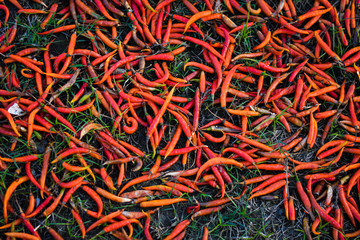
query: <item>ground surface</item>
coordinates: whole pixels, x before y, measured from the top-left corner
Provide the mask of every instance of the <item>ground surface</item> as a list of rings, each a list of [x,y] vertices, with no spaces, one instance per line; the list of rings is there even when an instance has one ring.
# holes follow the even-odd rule
[[[294,176],[288,180],[289,194],[295,198],[296,220],[292,223],[286,219],[281,189],[271,193],[267,197],[248,200],[251,189],[255,186],[249,185],[245,195],[226,204],[220,212],[194,219],[186,229],[185,239],[202,239],[204,226],[209,229],[210,239],[306,239],[303,228],[303,218],[308,216],[296,190]],[[113,128],[116,113],[112,110],[112,116],[104,108],[94,90],[100,89],[83,64],[80,56],[75,56],[66,73],[73,74],[76,68],[80,68],[81,72],[75,83],[60,95],[59,99],[68,107],[72,108],[85,104],[69,103],[84,83],[88,83],[84,94],[91,94],[90,99],[95,99],[94,106],[100,114],[98,118],[89,110],[79,113],[62,115],[80,132],[88,123],[97,123],[111,132],[113,138],[122,140],[138,148],[147,155],[142,158],[143,166],[140,171],[132,172],[133,163],[128,163],[125,173],[124,183],[115,190],[115,194],[127,182],[141,175],[153,167],[155,161],[151,144],[146,141],[147,128],[140,126],[134,134],[128,134]],[[25,98],[33,101],[40,96],[34,78],[29,79],[21,75],[20,70],[25,67],[19,63],[7,65],[4,61],[11,55],[30,47],[43,48],[52,41],[49,51],[52,63],[57,56],[68,51],[69,40],[73,30],[44,36],[36,34],[45,31],[40,28],[40,24],[47,15],[35,14],[18,14],[16,8],[8,1],[4,1],[10,12],[8,24],[1,27],[0,34],[4,34],[17,22],[17,33],[11,49],[0,56],[0,65],[4,71],[5,66],[15,72],[20,82],[20,88],[9,85],[6,71],[0,83],[0,89],[24,92],[32,90]],[[43,239],[51,239],[47,227],[53,228],[65,239],[80,239],[82,234],[69,209],[76,207],[86,227],[95,222],[94,218],[87,215],[84,209],[97,210],[97,204],[81,189],[73,193],[72,204],[59,205],[52,214],[46,217],[40,214],[30,219],[31,223]],[[49,134],[36,130],[28,142],[26,138],[27,132],[26,128],[21,139],[0,134],[0,157],[12,158],[32,154],[40,154],[40,159],[31,163],[31,171],[35,178],[39,180],[43,163],[43,156],[46,146],[52,145],[51,161],[62,151],[69,148],[67,139],[58,134]],[[200,186],[202,193],[186,194],[182,195],[189,201],[162,207],[151,216],[150,232],[154,239],[162,239],[172,231],[177,224],[185,219],[191,219],[192,214],[186,212],[187,207],[193,206],[198,202],[205,202],[220,198],[219,189],[208,186]],[[171,75],[181,79],[199,69],[195,67],[188,67],[184,71],[184,64],[193,61],[207,64],[202,55],[203,47],[186,41],[187,49],[175,57],[168,65]],[[200,127],[218,118],[223,118],[241,128],[242,117],[230,114],[218,104],[213,104],[211,97],[203,98],[211,93],[209,88],[201,97],[204,101],[201,106],[199,122]],[[107,189],[102,177],[96,172],[96,184],[86,171],[72,172],[65,169],[60,163],[49,166],[46,183],[56,197],[62,190],[51,178],[51,170],[66,182],[81,177],[99,187]],[[10,202],[16,214],[9,213],[9,219],[13,221],[19,217],[20,209],[25,210],[28,206],[30,191],[35,197],[36,207],[43,201],[39,189],[33,184],[28,182],[20,185],[11,197]],[[266,174],[277,174],[282,171],[260,171],[224,166],[232,179],[232,183],[226,185],[226,197],[237,197],[243,192],[243,185],[239,183],[246,179]],[[286,132],[278,116],[269,126],[256,132],[261,142],[271,146],[281,143],[300,128],[291,124],[291,132]],[[262,42],[256,32],[261,30],[262,23],[258,23],[232,35],[236,43],[233,57],[239,54],[251,52],[253,47]],[[0,172],[0,194],[4,196],[12,182],[19,177],[26,175],[23,163],[7,163],[7,168]],[[294,159],[305,162],[314,161],[317,150],[323,145],[320,139],[327,120],[318,120],[318,137],[313,148],[306,146],[300,151],[291,155]],[[352,82],[357,83],[354,96],[358,96],[358,80],[356,74],[348,72],[343,66],[336,64],[325,71],[340,84],[347,80],[346,91]],[[85,24],[80,22],[76,29],[77,36],[76,49],[93,49],[88,31],[95,34],[95,24]],[[341,57],[346,51],[358,45],[358,33],[354,30],[347,47],[343,46],[339,38],[337,29],[328,27],[334,51]],[[163,118],[167,128],[157,150],[163,149],[172,138],[179,122],[168,111]],[[120,204],[103,198],[103,215],[122,209],[129,211],[142,211],[138,204]],[[189,81],[189,86],[177,88],[174,95],[192,100],[199,85],[199,74]],[[130,18],[126,17],[119,17],[120,23],[116,28],[118,34],[113,41],[117,44],[124,40],[133,27]],[[208,37],[216,42],[224,42],[217,32],[212,21],[207,22],[197,21],[198,26]],[[103,162],[109,159],[104,150],[107,146],[101,145],[96,137],[95,130],[91,130],[81,140],[96,147],[103,158]],[[196,150],[188,155],[186,165],[182,165],[180,160],[166,171],[171,172],[195,168]],[[244,92],[257,93],[257,82],[249,83],[238,80],[232,80],[233,87]],[[240,143],[236,138],[230,138],[228,144],[203,141],[214,153],[220,154],[225,147]],[[335,120],[325,142],[341,138],[347,132]],[[181,1],[175,1],[171,6],[171,13],[189,17],[193,15]],[[57,15],[49,21],[46,30],[75,23],[71,15],[61,23],[58,22],[63,15]],[[320,110],[337,109],[348,115],[348,105],[334,104],[320,100]],[[322,233],[313,239],[332,239],[332,230],[324,220],[317,229]],[[301,1],[293,0],[299,17],[313,6],[313,1]],[[330,172],[350,162],[354,154],[344,153],[339,162],[322,171]],[[130,76],[126,76],[118,81],[125,93],[135,87]],[[157,79],[153,69],[155,61],[146,62],[144,76],[149,79]],[[106,165],[106,171],[116,184],[119,173],[118,167],[114,165]],[[48,115],[42,113],[59,131],[71,132],[66,126]],[[172,51],[180,46],[174,45],[164,47],[156,46],[151,47],[152,54]],[[234,98],[227,108],[246,106],[251,99]],[[35,9],[46,9],[42,4],[18,0],[24,8]],[[101,168],[103,163],[91,157],[85,156],[87,163],[93,168]],[[135,186],[127,191],[162,183],[159,178]],[[261,14],[268,29],[273,32],[280,26]],[[268,89],[276,75],[272,73],[266,73],[263,89]],[[69,5],[68,1],[50,1],[43,1],[48,6],[58,2],[58,12]],[[305,138],[309,133],[309,116],[307,116],[299,137]],[[219,1],[216,10],[221,11],[228,16],[233,16],[223,1]],[[102,56],[112,50],[97,38],[98,48]],[[236,61],[249,66],[256,66],[261,57]],[[135,223],[133,238],[144,239],[144,231]],[[355,230],[344,213],[344,231],[349,233]],[[103,229],[103,225],[86,234],[86,239],[92,238]],[[191,1],[199,11],[207,7],[203,1]],[[183,133],[175,148],[183,148],[186,143],[186,137]],[[143,105],[135,110],[139,117],[145,121],[145,114]],[[158,94],[165,99],[165,88],[158,87],[151,93]],[[100,77],[106,72],[102,63],[94,69]],[[29,232],[23,223],[15,226],[15,232]],[[43,61],[43,51],[31,54],[31,58]],[[313,39],[305,44],[312,52],[315,48],[316,41]],[[303,184],[308,183],[303,178],[310,170],[297,173]],[[284,52],[283,60],[286,64],[292,61],[293,57]],[[206,78],[211,84],[216,78],[216,74],[207,73]],[[322,51],[321,62],[334,61]],[[65,160],[70,164],[82,166],[71,156]],[[54,91],[69,80],[59,78]],[[109,233],[95,239],[116,239]],[[254,132],[252,124],[257,118],[249,118],[249,131]],[[295,83],[282,82],[278,87],[287,88]],[[119,87],[114,87],[110,92],[118,98]],[[232,18],[238,26],[248,21]],[[9,123],[4,116],[1,120],[2,128]],[[286,160],[284,165],[292,169],[294,164]],[[267,1],[275,9],[278,1]],[[104,28],[106,34],[111,37],[111,28]],[[338,10],[340,0],[331,2]],[[8,151],[15,140],[17,144],[13,151]],[[18,116],[15,120],[27,120],[27,116]],[[338,205],[337,193],[334,193],[334,205]],[[221,133],[208,131],[214,136],[221,137]],[[259,76],[245,73],[258,81]],[[159,198],[170,198],[172,194],[165,194]],[[337,180],[349,173],[342,173],[337,176]],[[10,229],[1,229],[0,233],[7,233]],[[5,225],[5,220],[0,218],[0,225]],[[221,94],[218,90],[215,95],[216,100]],[[157,2],[149,1],[152,6],[157,6]],[[92,0],[89,7],[96,9]],[[190,32],[191,36],[200,37],[196,33]],[[183,108],[186,103],[175,103]],[[151,116],[156,116],[147,106]],[[239,2],[246,9],[244,0]],[[3,21],[4,17],[0,11],[0,20]],[[131,40],[129,44],[135,46],[135,41]],[[265,104],[259,103],[259,107],[265,108]],[[323,17],[330,20],[329,13]],[[161,161],[163,165],[170,157]],[[193,121],[192,117],[188,115],[188,120]],[[272,159],[271,163],[276,163],[276,159]],[[49,106],[59,107],[54,103]],[[354,192],[354,199],[359,200]],[[145,225],[145,218],[140,222]],[[11,98],[4,96],[1,100]],[[294,95],[287,96],[292,100]],[[122,119],[120,126],[125,125]],[[125,7],[119,7],[123,12]],[[1,217],[4,210],[0,210]],[[173,24],[180,22],[174,20]],[[1,107],[6,108],[6,103]]]

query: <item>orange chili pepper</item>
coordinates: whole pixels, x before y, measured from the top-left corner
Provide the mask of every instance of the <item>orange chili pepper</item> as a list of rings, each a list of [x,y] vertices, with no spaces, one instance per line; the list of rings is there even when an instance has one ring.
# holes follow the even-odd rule
[[[74,218],[78,224],[81,232],[82,233],[82,237],[84,240],[86,233],[86,231],[85,226],[82,219],[81,218],[78,212],[73,209],[71,209],[71,212]]]
[[[285,186],[286,182],[286,180],[281,180],[272,184],[264,189],[253,194],[249,197],[249,200],[255,197],[256,197],[268,194],[273,192],[279,189],[284,186]]]
[[[184,220],[178,224],[176,226],[173,230],[168,236],[163,239],[165,240],[169,240],[174,239],[174,237],[180,234],[181,234],[182,231],[186,229],[185,228],[191,223],[191,221],[187,219],[185,220]]]
[[[212,11],[206,10],[206,11],[195,13],[197,14],[192,15],[190,19],[188,21],[185,26],[183,34],[184,33],[187,31],[191,24],[192,24],[196,21],[204,17],[209,16],[212,14]]]
[[[193,181],[197,182],[202,172],[209,167],[216,165],[222,164],[229,165],[233,165],[238,167],[241,168],[243,167],[243,164],[231,159],[224,158],[220,157],[216,157],[209,160],[204,164],[200,167],[197,173],[195,180]]]
[[[22,136],[21,135],[17,129],[16,125],[11,115],[6,109],[0,108],[0,113],[2,113],[8,120],[13,130],[18,137]]]
[[[219,212],[224,206],[218,206],[216,207],[204,209],[198,211],[194,214],[191,217],[192,220],[197,217],[208,215],[210,214]]]
[[[314,34],[314,36],[321,47],[328,55],[334,58],[336,59],[334,60],[341,61],[341,58],[329,48],[329,46],[323,41],[319,35],[319,31],[315,31]]]
[[[8,217],[7,213],[8,205],[9,200],[12,194],[16,189],[19,185],[29,180],[29,178],[28,176],[25,176],[21,177],[15,181],[11,183],[12,184],[8,187],[4,196],[3,205],[3,211],[5,223],[9,222],[8,221]]]
[[[15,232],[5,232],[4,235],[8,236],[6,237],[19,238],[31,240],[39,240],[40,238],[27,233]]]
[[[103,209],[103,203],[99,195],[93,190],[87,186],[85,185],[83,185],[82,188],[92,199],[93,197],[93,199],[96,203],[98,207],[98,209],[97,216],[100,217],[102,213]]]
[[[160,173],[155,173],[157,174],[146,176],[141,176],[137,178],[133,179],[124,185],[122,189],[120,191],[118,195],[119,195],[125,191],[125,190],[131,186],[136,185],[134,184],[138,184],[142,182],[150,180],[155,179],[160,176]]]
[[[53,203],[47,208],[44,210],[43,214],[46,218],[48,216],[55,211],[56,208],[60,202],[61,199],[64,193],[65,189],[63,189],[59,192],[61,193],[55,198]]]

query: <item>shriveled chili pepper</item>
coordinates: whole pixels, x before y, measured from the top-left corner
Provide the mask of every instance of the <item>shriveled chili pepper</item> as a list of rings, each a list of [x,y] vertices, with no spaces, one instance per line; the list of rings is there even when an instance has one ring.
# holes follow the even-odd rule
[[[311,188],[307,188],[306,190],[310,199],[310,201],[313,207],[317,210],[321,217],[321,218],[330,223],[333,227],[337,229],[341,229],[341,225],[334,219],[325,212],[318,203],[315,199],[312,193],[312,192]],[[310,178],[308,186],[309,184],[311,187],[311,183],[312,179]]]

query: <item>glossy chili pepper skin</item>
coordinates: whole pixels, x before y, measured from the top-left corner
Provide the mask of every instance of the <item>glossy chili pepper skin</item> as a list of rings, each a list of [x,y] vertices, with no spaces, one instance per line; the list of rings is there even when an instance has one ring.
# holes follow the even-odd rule
[[[47,5],[41,0],[23,2],[15,0],[0,1],[0,51],[1,55],[0,78],[4,83],[0,90],[0,138],[4,151],[0,151],[0,170],[6,177],[0,189],[4,194],[3,216],[8,238],[38,239],[45,227],[55,239],[63,239],[60,220],[66,211],[78,225],[71,229],[73,237],[96,238],[103,234],[120,239],[159,239],[157,220],[169,209],[186,210],[188,215],[177,215],[179,224],[166,230],[164,239],[192,238],[202,219],[220,217],[223,223],[214,227],[211,220],[196,237],[206,239],[219,237],[228,238],[233,226],[224,222],[231,206],[250,200],[250,208],[265,200],[284,203],[285,214],[277,219],[297,222],[303,208],[312,220],[304,219],[304,232],[311,240],[310,225],[315,236],[331,231],[334,239],[360,236],[357,226],[360,216],[358,204],[360,170],[359,130],[360,97],[358,92],[360,81],[360,49],[357,45],[358,1],[338,1],[320,0],[303,3],[290,0],[275,1],[261,0],[241,2],[233,0],[196,2],[192,1],[104,0],[71,0]],[[23,18],[41,18],[38,29],[24,25]],[[26,194],[27,205],[18,200]],[[284,130],[292,135],[283,134]]]

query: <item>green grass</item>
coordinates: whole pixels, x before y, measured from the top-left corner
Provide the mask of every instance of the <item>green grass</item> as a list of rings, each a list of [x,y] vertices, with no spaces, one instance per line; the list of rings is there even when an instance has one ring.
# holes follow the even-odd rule
[[[281,189],[271,194],[273,200],[256,199],[248,201],[253,185],[249,185],[244,197],[227,203],[220,212],[197,218],[186,228],[186,239],[202,239],[204,226],[208,226],[211,239],[305,239],[302,222],[305,215],[302,204],[293,182],[289,181],[290,196],[295,197],[295,201],[297,217],[294,225],[285,219]],[[88,74],[85,67],[81,64],[80,57],[76,56],[69,69],[77,67],[82,70],[75,84],[60,94],[59,98],[69,109],[85,104],[87,99],[95,99],[94,106],[100,114],[100,118],[96,118],[89,110],[74,114],[62,114],[79,132],[89,123],[93,122],[101,124],[104,130],[109,130],[114,138],[127,141],[145,152],[144,165],[140,172],[131,172],[132,163],[128,163],[123,185],[117,188],[114,194],[126,183],[152,167],[156,154],[145,142],[146,128],[140,126],[136,134],[128,135],[113,128],[114,118],[104,108],[94,90],[103,91],[101,87],[94,85],[95,79]],[[14,48],[1,56],[5,58],[23,49],[30,47],[43,48],[55,38],[50,48],[51,58],[67,51],[68,39],[72,32],[67,32],[45,36],[36,34],[43,31],[40,25],[45,16],[28,15],[22,14],[0,30],[1,34],[17,21],[19,32]],[[205,186],[201,186],[202,193],[186,194],[181,195],[189,201],[164,207],[151,216],[150,232],[157,238],[162,238],[171,233],[176,225],[185,219],[191,219],[191,214],[186,213],[186,208],[194,205],[198,202],[205,202],[218,199],[220,190]],[[56,158],[62,150],[68,148],[69,138],[63,138],[56,134],[47,134],[40,131],[34,131],[31,141],[37,150],[27,144],[25,138],[18,138],[16,150],[12,152],[8,150],[15,138],[0,135],[0,156],[12,158],[34,153],[43,154],[41,150],[49,143],[53,143],[50,161]],[[46,227],[51,227],[69,239],[81,239],[81,230],[70,212],[71,204],[60,206],[49,216],[45,218],[41,214],[30,221],[41,235],[48,236]],[[178,78],[184,78],[198,69],[190,66],[184,71],[184,65],[191,61],[200,61],[204,64],[212,66],[204,61],[200,47],[189,42],[182,45],[155,46],[150,49],[155,53],[172,51],[182,46],[186,46],[187,50],[177,56],[168,65],[171,75]],[[289,108],[286,108],[274,117],[272,123],[259,131],[250,125],[258,118],[248,117],[249,131],[258,134],[251,139],[259,139],[276,150],[283,151],[277,144],[282,143],[299,128],[291,124],[292,132],[287,134],[280,119]],[[264,174],[277,174],[273,172],[265,172],[257,170],[240,169],[224,166],[234,182],[226,185],[226,197],[238,197],[243,190],[242,180]],[[261,30],[261,22],[232,35],[237,43],[233,55],[252,52],[253,47],[261,42],[255,33]],[[49,166],[46,183],[56,197],[62,189],[54,183],[50,173],[51,169],[63,182],[68,182],[81,176],[92,185],[93,180],[87,171],[77,172],[67,172],[60,162]],[[209,96],[201,106],[200,127],[215,118],[224,118],[241,127],[242,117],[232,116],[212,102]],[[84,208],[96,211],[97,205],[81,188],[72,195],[72,204],[79,210],[84,223],[88,227],[96,220],[85,213]],[[42,201],[39,191],[34,185],[28,182],[21,185],[11,197],[10,202],[15,211],[27,208],[30,190],[36,195],[36,201]],[[23,163],[7,163],[8,168],[0,172],[0,194],[4,195],[10,184],[25,173]],[[95,32],[95,24],[84,24],[80,23],[75,30],[78,35],[77,47],[91,49],[91,41],[95,40],[95,47],[112,51],[97,38],[89,37],[87,31]],[[9,65],[11,71],[16,69],[16,74],[23,87],[22,91],[33,90],[29,95],[29,99],[35,101],[39,96],[34,79],[27,79],[18,71],[26,66],[17,63]],[[163,118],[167,128],[158,150],[162,149],[171,139],[178,122],[172,114],[165,113]],[[119,204],[103,198],[105,215],[119,209],[137,212],[144,210],[134,203]],[[347,86],[357,76],[349,73],[344,74],[344,66],[339,65],[325,71],[339,83],[347,78]],[[343,47],[337,30],[334,26],[328,29],[333,44],[332,48],[340,57],[354,45]],[[205,40],[214,39],[218,42],[224,42],[215,32],[213,23],[199,20],[196,23],[206,36]],[[127,32],[133,29],[133,24],[128,17],[123,17],[117,29],[119,34],[113,41],[117,44],[123,41]],[[176,89],[175,95],[192,99],[200,79],[196,77],[190,81],[193,86]],[[288,152],[297,160],[306,160],[313,159],[317,148],[321,146],[318,140],[314,149],[305,148],[299,153]],[[339,140],[346,132],[336,119],[333,123],[326,141]],[[250,84],[238,79],[233,79],[231,83],[235,89],[247,92],[256,92],[256,84]],[[104,156],[104,148],[95,137],[96,131],[90,131],[81,140],[96,147]],[[43,117],[52,124],[58,132],[70,131],[64,124],[42,111]],[[60,16],[56,15],[49,23],[45,30],[74,23],[71,18],[59,23]],[[331,228],[323,221],[318,228],[321,233],[317,239],[331,239]],[[172,4],[172,13],[191,16],[192,14],[182,3]],[[227,108],[242,108],[248,104],[250,100],[234,97],[233,101],[227,104]],[[127,76],[118,81],[127,93],[132,87],[135,80],[133,76]],[[43,162],[43,158],[31,163],[34,178],[39,180]],[[101,162],[84,153],[83,157],[92,169],[103,167]],[[233,62],[255,67],[259,61],[264,61],[264,56],[253,59],[243,59]],[[84,97],[73,103],[69,103],[81,87],[84,82],[88,83]],[[119,171],[116,165],[107,165],[106,170],[116,184]],[[163,184],[159,179],[129,187],[128,191],[138,190],[145,186]],[[216,155],[228,146],[203,141]],[[153,63],[147,61],[144,76],[149,79],[154,78]],[[265,80],[264,89],[268,88],[277,75],[264,71]],[[171,88],[158,88],[150,93],[164,98]],[[143,239],[143,229],[134,224],[134,238]],[[145,109],[153,118],[155,113],[146,106],[141,106],[136,111],[142,117]],[[76,157],[69,156],[63,161],[76,166],[81,166]],[[308,117],[305,117],[302,131],[299,136],[304,137],[308,134]],[[190,152],[186,168],[193,168],[196,154]],[[96,173],[96,185],[107,190],[104,180]],[[191,0],[198,10],[206,10],[206,3]],[[165,172],[171,172],[184,169],[180,161]],[[225,2],[219,1],[218,9],[225,14],[229,14]],[[151,199],[173,198],[171,193],[162,192],[162,196],[152,196]],[[299,9],[307,8],[308,2],[293,0]],[[55,90],[67,83],[67,79],[56,79]],[[88,234],[89,239],[95,236],[106,225],[102,225]],[[102,64],[94,67],[99,79],[103,76]],[[184,134],[175,148],[184,147],[186,140]],[[231,18],[237,25],[245,24],[250,21]],[[216,79],[216,75],[206,74],[206,79],[211,83]],[[6,76],[1,79],[1,89],[7,89]],[[319,121],[320,135],[328,119]],[[23,4],[39,9],[40,5],[29,1]],[[105,234],[95,239],[113,239],[112,234]],[[322,50],[321,61],[332,61]],[[333,106],[329,103],[321,103],[321,111]],[[31,56],[41,60],[43,55],[43,50]],[[16,231],[29,231],[21,224],[15,227]],[[315,40],[303,44],[314,50]],[[266,17],[265,22],[273,32],[274,26]],[[20,216],[16,214],[9,214],[11,222]],[[321,170],[327,172],[336,169],[337,165]],[[116,86],[111,92],[115,96],[120,89]],[[348,105],[338,107],[346,114]],[[6,119],[0,119],[0,125],[8,123]],[[242,142],[231,139],[229,145]],[[285,159],[286,165],[293,167],[289,159]],[[284,88],[289,87],[285,82],[278,86]],[[130,41],[127,46],[136,46],[135,42]],[[103,33],[110,34],[109,30],[102,29]],[[156,1],[149,1],[152,6],[156,5]],[[248,76],[258,78],[252,74],[243,73]],[[189,114],[188,119],[191,124],[193,119]],[[172,158],[167,158],[161,162],[163,164]],[[0,226],[6,223],[0,218]],[[200,37],[196,32],[190,36]],[[301,172],[301,177],[310,172]],[[221,95],[217,91],[215,100]],[[87,57],[87,61],[91,62],[93,58]],[[257,102],[256,107],[264,107]],[[55,107],[56,103],[52,102],[50,106]],[[1,234],[8,230],[0,230]],[[51,1],[45,1],[49,6]],[[276,2],[268,1],[270,5]],[[115,59],[120,59],[117,53]],[[177,104],[182,107],[186,104]],[[344,159],[350,156],[345,154]],[[286,97],[293,99],[292,95]]]

